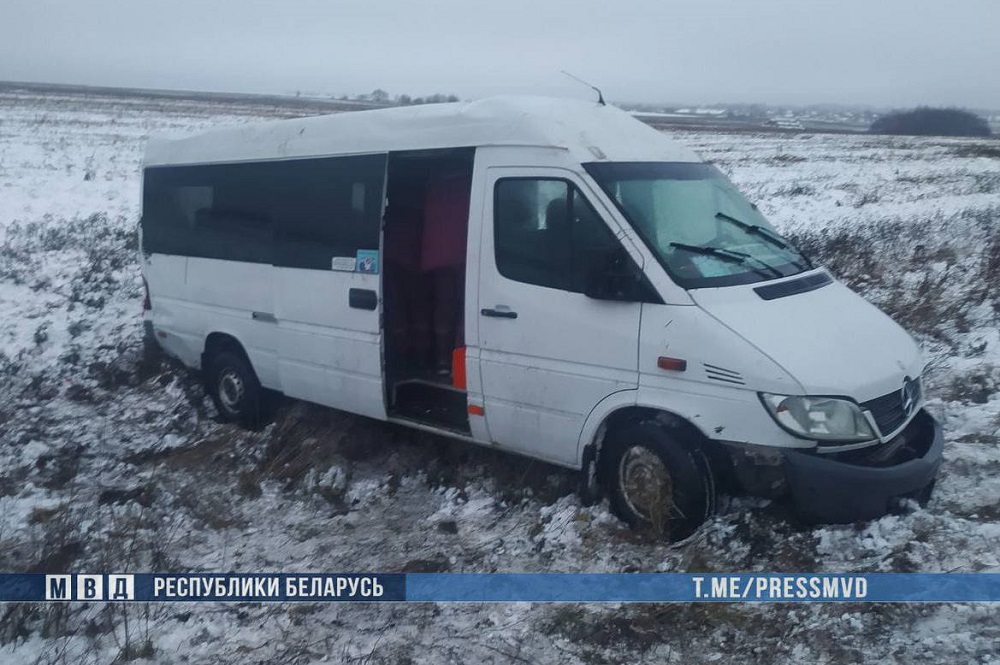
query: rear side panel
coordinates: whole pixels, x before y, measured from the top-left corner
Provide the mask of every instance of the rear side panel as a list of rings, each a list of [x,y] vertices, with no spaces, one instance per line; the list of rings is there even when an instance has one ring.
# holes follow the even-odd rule
[[[189,366],[199,369],[206,338],[212,332],[227,334],[238,340],[245,350],[262,384],[267,388],[280,389],[277,373],[277,338],[275,325],[260,315],[271,311],[273,305],[272,268],[268,265],[198,258],[167,256],[154,254],[146,260],[144,271],[150,290],[153,307],[153,325],[162,346]]]
[[[151,321],[159,342],[191,367],[199,367],[206,339],[212,333],[227,334],[241,343],[263,385],[291,396],[376,417],[385,417],[381,380],[381,353],[379,323],[380,226],[385,184],[385,155],[362,155],[347,157],[146,168],[144,180],[142,235],[144,267],[152,302]]]

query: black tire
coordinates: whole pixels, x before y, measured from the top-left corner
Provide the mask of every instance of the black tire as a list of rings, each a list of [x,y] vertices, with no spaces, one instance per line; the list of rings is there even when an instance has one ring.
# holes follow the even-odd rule
[[[209,362],[206,374],[207,389],[216,407],[220,420],[227,422],[236,422],[249,429],[258,429],[263,421],[262,410],[263,392],[260,383],[248,361],[242,354],[225,349],[213,355]]]
[[[601,480],[609,496],[612,511],[633,528],[648,529],[672,542],[686,539],[715,512],[715,481],[709,464],[703,453],[696,446],[680,441],[662,425],[654,421],[644,421],[624,428],[610,435],[600,455],[599,470]]]

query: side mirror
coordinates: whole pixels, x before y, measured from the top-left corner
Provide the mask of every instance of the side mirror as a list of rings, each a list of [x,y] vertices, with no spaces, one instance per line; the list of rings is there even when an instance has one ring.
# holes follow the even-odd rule
[[[618,248],[609,252],[605,252],[595,255],[594,261],[588,262],[591,267],[586,273],[586,282],[584,286],[584,294],[592,299],[626,302],[640,302],[644,300],[643,293],[642,273],[624,250]]]

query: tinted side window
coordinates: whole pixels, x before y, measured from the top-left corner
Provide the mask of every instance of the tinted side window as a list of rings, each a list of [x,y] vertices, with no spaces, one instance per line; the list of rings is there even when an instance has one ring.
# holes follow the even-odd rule
[[[516,281],[563,290],[582,293],[590,270],[619,245],[610,230],[579,191],[569,182],[557,179],[508,178],[497,181],[494,194],[495,249],[497,268],[501,275]]]
[[[152,167],[145,171],[143,213],[143,249],[148,253],[161,253],[330,270],[332,256],[355,256],[358,249],[378,249],[385,162],[385,155],[355,157],[179,167]]]
[[[281,266],[330,270],[332,257],[355,257],[359,249],[378,250],[384,186],[385,155],[318,160],[314,167],[303,169],[282,169],[275,173],[276,198],[282,203],[276,214],[276,244],[275,265]]]

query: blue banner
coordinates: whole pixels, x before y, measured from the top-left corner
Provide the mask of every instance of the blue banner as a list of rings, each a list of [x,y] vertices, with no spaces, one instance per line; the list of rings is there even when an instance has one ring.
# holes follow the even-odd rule
[[[1000,574],[890,574],[727,574],[637,573],[630,574],[406,574],[407,601],[445,601],[624,602],[1000,602]]]
[[[729,574],[640,573],[630,574],[591,573],[573,574],[483,573],[371,574],[347,573],[188,573],[142,574],[0,574],[0,602],[74,601],[211,602],[717,602],[1000,602],[1000,574],[913,573]]]

